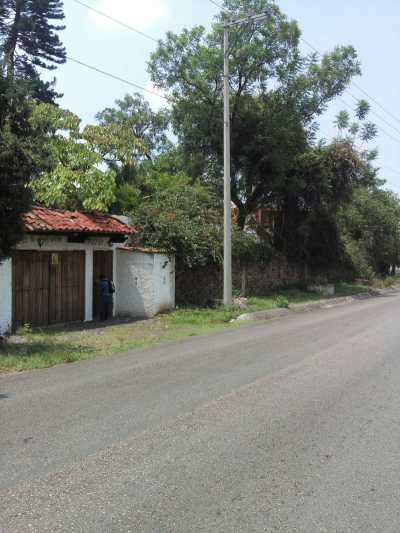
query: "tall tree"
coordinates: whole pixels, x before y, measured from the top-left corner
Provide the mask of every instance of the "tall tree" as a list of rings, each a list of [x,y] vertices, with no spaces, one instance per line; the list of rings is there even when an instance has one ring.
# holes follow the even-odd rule
[[[120,165],[128,165],[136,158],[143,157],[144,148],[143,143],[136,138],[129,128],[121,124],[87,126],[82,130],[80,119],[71,112],[50,104],[40,104],[35,107],[32,122],[41,133],[48,153],[48,169],[32,182],[36,200],[50,207],[54,207],[92,211],[108,211],[115,200],[117,170]]]
[[[374,274],[387,275],[400,264],[400,200],[393,192],[374,187],[361,187],[356,190],[351,203],[339,211],[339,226],[344,245],[350,261],[357,274],[368,277]]]
[[[154,112],[142,95],[135,93],[115,102],[115,107],[105,109],[95,116],[101,125],[87,128],[87,134],[93,137],[98,146],[102,146],[106,163],[115,173],[117,186],[116,191],[116,200],[111,208],[115,212],[128,212],[137,204],[140,194],[147,190],[146,177],[152,171],[158,157],[168,151],[172,154],[171,143],[167,137],[169,122],[169,111],[165,109]],[[112,131],[119,132],[121,137],[117,146],[111,147],[104,134]],[[109,140],[117,137],[110,135]]]
[[[317,267],[324,267],[338,265],[343,261],[343,250],[337,220],[337,215],[340,209],[351,202],[354,190],[361,186],[373,187],[377,184],[376,173],[369,161],[365,161],[349,140],[337,140],[330,144],[311,147],[298,158],[293,170],[294,175],[291,181],[291,189],[284,192],[278,205],[280,214],[275,229],[275,245],[288,256]]]
[[[2,52],[3,72],[9,79],[21,79],[30,80],[31,84],[35,91],[35,96],[47,101],[53,100],[56,95],[53,87],[54,83],[44,82],[40,79],[38,68],[53,70],[57,65],[65,62],[66,56],[65,49],[58,36],[58,32],[66,27],[58,23],[53,25],[53,21],[60,21],[64,19],[63,6],[62,0],[2,0],[0,11],[0,48]]]
[[[102,159],[100,155],[90,148],[83,138],[83,134],[80,128],[80,119],[70,111],[66,111],[51,104],[40,104],[35,108],[32,120],[35,126],[42,134],[49,154],[47,170],[30,183],[34,193],[35,200],[49,207],[72,209],[97,210],[102,211],[107,210],[114,198],[115,184],[115,176],[113,172],[101,169]]]
[[[162,109],[155,113],[147,102],[139,92],[132,95],[126,94],[122,100],[116,100],[115,107],[105,109],[95,116],[101,125],[123,125],[129,128],[136,138],[142,141],[145,148],[144,157],[151,161],[167,143],[167,131],[170,119],[168,110]]]
[[[268,4],[271,14],[270,18],[259,25],[247,24],[231,30],[230,64],[231,68],[232,180],[232,196],[239,209],[239,225],[244,226],[247,215],[263,205],[274,205],[284,192],[293,188],[291,181],[295,176],[293,169],[297,159],[313,139],[317,118],[334,98],[343,92],[353,76],[361,73],[355,49],[350,46],[340,47],[318,59],[316,55],[302,56],[299,46],[300,30],[295,22],[289,20],[271,0]],[[223,123],[222,112],[223,56],[221,46],[225,13],[221,15],[208,35],[203,27],[196,27],[177,35],[170,32],[151,57],[149,70],[155,85],[168,91],[172,98],[172,127],[184,151],[190,174],[194,177],[221,183]],[[224,7],[234,17],[264,11],[266,0],[225,0]]]
[[[22,216],[30,207],[32,198],[29,184],[42,167],[42,146],[40,140],[40,134],[31,124],[32,105],[26,102],[26,88],[25,84],[7,79],[0,75],[0,260],[9,255],[13,247],[21,238],[23,233]]]

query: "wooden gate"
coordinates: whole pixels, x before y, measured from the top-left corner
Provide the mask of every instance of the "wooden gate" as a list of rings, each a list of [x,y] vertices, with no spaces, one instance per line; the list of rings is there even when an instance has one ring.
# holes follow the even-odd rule
[[[48,252],[18,251],[13,257],[13,328],[27,323],[33,326],[45,326],[51,324],[84,321],[85,283],[85,252]]]
[[[113,278],[113,251],[95,251],[93,255],[93,318],[97,320],[100,316],[100,304],[101,300],[100,293],[100,281],[102,274],[110,280],[114,279]]]

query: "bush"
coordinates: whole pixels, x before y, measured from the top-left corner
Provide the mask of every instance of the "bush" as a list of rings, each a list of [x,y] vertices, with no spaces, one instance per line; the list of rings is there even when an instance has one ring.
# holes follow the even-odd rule
[[[277,307],[280,308],[289,308],[289,301],[287,297],[280,295],[276,297],[275,302]]]

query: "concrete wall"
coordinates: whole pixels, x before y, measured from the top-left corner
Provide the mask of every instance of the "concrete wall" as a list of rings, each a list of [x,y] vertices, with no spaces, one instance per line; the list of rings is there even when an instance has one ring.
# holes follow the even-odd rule
[[[11,329],[12,315],[12,263],[9,258],[0,264],[0,334],[3,334],[7,332]]]
[[[155,254],[154,259],[154,306],[155,314],[175,308],[175,259],[162,254]]]
[[[119,249],[117,253],[116,263],[117,267],[116,284],[116,314],[122,316],[129,316],[137,318],[146,318],[155,316],[157,313],[173,309],[175,305],[175,280],[174,261],[163,254],[144,253]]]

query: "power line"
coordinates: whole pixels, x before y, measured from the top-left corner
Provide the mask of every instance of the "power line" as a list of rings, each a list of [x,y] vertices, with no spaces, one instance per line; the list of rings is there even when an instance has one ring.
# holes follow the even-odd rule
[[[125,28],[150,40],[156,43],[160,42],[150,35],[143,32],[124,22],[111,16],[104,12],[97,9],[90,5],[85,3],[80,0],[72,0],[76,3],[112,21],[117,24],[118,24]]]
[[[396,117],[393,113],[389,111],[383,106],[373,97],[366,91],[355,82],[352,80],[352,84],[366,96],[377,105],[385,112],[395,120],[400,123],[400,119]],[[400,134],[400,130],[389,122],[383,117],[377,113],[373,110],[370,111],[381,120],[395,131]],[[304,38],[302,36],[301,39],[308,47],[321,56],[321,52],[311,43]],[[209,0],[212,4],[218,7],[223,11],[228,12],[221,4],[219,4],[214,0]],[[396,139],[390,134],[384,131],[382,127],[380,127],[383,133],[384,133],[393,140],[400,143],[400,140]],[[353,98],[357,101],[360,100],[348,90],[344,90]]]
[[[370,95],[361,87],[355,82],[353,80],[353,85],[366,96],[377,105],[385,112],[395,120],[400,123],[400,119],[394,115],[391,111],[388,110],[378,102],[375,98]]]
[[[85,67],[86,68],[126,84],[146,92],[153,95],[157,96],[170,102],[172,101],[172,98],[161,94],[157,92],[130,81],[118,76],[103,70],[99,68],[76,59],[69,56],[67,56],[67,60],[75,63]]]
[[[399,134],[400,134],[400,129],[394,126],[387,120],[378,113],[371,108],[371,113],[374,115],[387,125]],[[308,41],[301,37],[301,40],[309,47],[314,51],[320,56],[322,55],[320,51]],[[360,100],[351,92],[347,89],[344,91],[356,101]],[[365,91],[361,89],[364,94],[365,94],[378,105],[385,110],[379,103]],[[352,84],[357,88],[360,87],[352,80]],[[396,120],[398,119],[393,115]],[[381,127],[382,131],[385,131],[382,129]]]
[[[400,144],[400,139],[399,139],[395,137],[380,126],[379,127],[379,131],[386,135],[388,137],[392,140]],[[354,108],[347,102],[342,98],[340,97],[338,97],[338,99],[341,103],[347,107],[352,111],[354,111]]]
[[[227,11],[224,7],[215,1],[213,0],[208,0],[217,7],[223,10],[223,11]]]
[[[387,170],[396,174],[399,174],[400,176],[400,170],[397,170],[390,167],[386,165],[381,165],[381,167]]]
[[[377,113],[372,109],[371,108],[370,112],[381,120],[399,134],[400,134],[400,129],[394,126],[383,117]],[[346,90],[347,94],[352,97],[355,101],[359,102],[359,98],[356,97],[353,93],[348,90]]]

